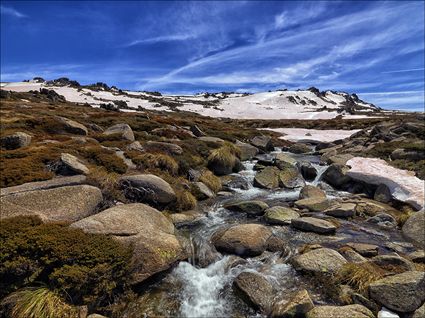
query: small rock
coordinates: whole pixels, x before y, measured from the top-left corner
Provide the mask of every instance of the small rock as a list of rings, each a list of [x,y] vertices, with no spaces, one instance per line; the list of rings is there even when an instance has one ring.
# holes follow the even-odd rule
[[[191,211],[186,211],[178,213],[173,213],[169,215],[169,217],[175,226],[177,226],[193,224],[199,221],[203,216],[203,214],[202,214],[197,211],[189,210]]]
[[[291,222],[291,226],[299,230],[310,232],[314,232],[320,234],[334,234],[336,230],[336,226],[330,222],[321,219],[310,217],[300,217],[302,218],[292,219]]]
[[[300,217],[299,213],[298,213],[291,209],[287,207],[279,206],[275,206],[270,208],[265,211],[264,217],[267,223],[271,224],[282,225],[287,225],[291,224],[291,219],[295,219]]]
[[[240,158],[242,161],[249,160],[250,160],[254,157],[259,153],[259,149],[247,143],[244,143],[237,140],[236,145],[240,150],[241,152]]]
[[[178,145],[171,143],[164,142],[148,141],[144,146],[145,150],[149,152],[150,151],[158,150],[163,151],[171,155],[175,156],[183,154],[183,148]]]
[[[276,301],[272,306],[271,317],[275,318],[279,318],[283,317],[288,318],[298,317],[304,315],[314,307],[314,305],[309,295],[307,290],[303,289],[291,296],[289,301],[284,300],[286,299]]]
[[[88,135],[88,129],[83,125],[75,121],[71,120],[67,118],[58,116],[59,117],[55,117],[62,126],[62,129],[66,132],[79,135]]]
[[[202,182],[193,182],[192,185],[194,191],[193,192],[195,196],[198,200],[205,200],[210,198],[215,197],[215,196],[214,192],[210,189]]]
[[[380,184],[376,190],[375,189],[374,200],[385,203],[389,203],[391,201],[392,197],[390,190],[385,184]]]
[[[378,246],[370,244],[360,243],[356,243],[353,242],[345,244],[350,247],[360,254],[361,255],[365,257],[370,257],[378,255]]]
[[[325,198],[319,197],[314,197],[312,198],[302,199],[294,202],[295,206],[301,209],[307,209],[311,211],[318,212],[322,212],[329,208],[331,204],[330,201]]]
[[[284,153],[278,153],[275,158],[274,160],[274,164],[280,169],[281,169],[281,166],[287,166],[287,164],[291,165],[295,165],[297,162],[296,160],[289,155]]]
[[[143,147],[142,146],[139,141],[134,141],[134,142],[127,146],[127,150],[132,151],[136,151],[143,152],[145,151]]]
[[[68,153],[63,153],[62,152],[60,162],[61,160],[61,170],[64,169],[64,171],[62,171],[65,175],[70,174],[82,174],[86,175],[89,174],[89,170],[86,165],[85,165],[76,157]]]
[[[378,214],[372,217],[369,217],[366,221],[366,222],[376,224],[380,226],[389,227],[393,227],[397,226],[397,222],[394,217],[386,213],[378,213]]]
[[[305,144],[299,143],[295,143],[289,147],[288,151],[297,154],[303,154],[308,153],[312,151],[312,148],[309,146]]]
[[[425,254],[424,250],[417,250],[417,251],[410,253],[408,256],[410,259],[411,260],[416,263],[425,263]]]
[[[245,214],[252,216],[256,216],[264,214],[264,211],[269,208],[268,204],[262,201],[256,200],[252,200],[250,201],[243,201],[232,203],[231,203],[224,205],[224,208],[234,211],[247,213]]]
[[[341,250],[340,248],[340,253],[344,256],[347,261],[353,263],[362,263],[367,261],[367,259],[362,256],[351,248],[342,248]]]
[[[405,223],[402,228],[403,235],[412,241],[420,246],[425,249],[425,211],[419,211],[421,212],[416,212],[411,216],[409,218]]]
[[[23,132],[16,132],[16,133],[9,135],[3,136],[5,137],[0,138],[0,146],[5,149],[10,150],[16,149],[28,146],[31,142],[31,137],[30,135]]]
[[[300,200],[304,199],[317,197],[326,199],[326,193],[321,189],[315,186],[311,185],[306,185],[301,189],[299,197]]]
[[[375,264],[379,266],[384,268],[388,267],[390,268],[395,267],[404,271],[414,271],[415,269],[415,265],[411,262],[403,258],[396,254],[391,254],[389,255],[380,255],[373,257],[370,261]]]
[[[304,161],[300,163],[299,162],[298,167],[301,173],[305,180],[312,181],[317,177],[317,171],[315,167],[309,162]]]
[[[107,129],[102,133],[105,135],[110,135],[115,134],[120,135],[122,139],[127,140],[132,142],[135,141],[134,133],[129,125],[124,123],[120,123],[112,126]]]
[[[301,255],[296,256],[292,260],[293,265],[296,270],[301,271],[313,273],[336,273],[343,265],[347,263],[343,256],[336,251],[328,248],[317,248],[309,251]]]
[[[253,272],[243,272],[237,276],[233,284],[241,291],[243,295],[248,301],[251,304],[256,308],[260,309],[264,313],[268,313],[270,310],[270,301],[273,296],[273,288],[270,282],[263,276],[257,273]]]
[[[413,312],[421,306],[425,299],[425,273],[417,271],[410,271],[386,277],[383,278],[370,284],[369,289],[370,297],[377,302],[385,307],[398,312]]]
[[[326,214],[334,217],[343,218],[354,217],[355,215],[356,204],[350,203],[341,203],[328,209],[323,212]]]

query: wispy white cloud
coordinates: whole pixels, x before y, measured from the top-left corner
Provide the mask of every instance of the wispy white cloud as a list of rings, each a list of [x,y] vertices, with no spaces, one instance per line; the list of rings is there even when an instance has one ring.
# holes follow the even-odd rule
[[[404,69],[388,71],[380,72],[383,74],[398,73],[411,72],[424,71],[425,69],[425,68],[415,68],[411,69]]]
[[[0,11],[2,15],[7,15],[12,16],[18,18],[24,18],[28,17],[28,16],[22,13],[11,7],[7,7],[2,5],[1,7],[0,5]]]
[[[176,34],[172,35],[167,35],[150,38],[135,40],[123,46],[125,47],[129,47],[141,44],[150,44],[164,42],[183,41],[196,38],[196,35],[192,34]]]

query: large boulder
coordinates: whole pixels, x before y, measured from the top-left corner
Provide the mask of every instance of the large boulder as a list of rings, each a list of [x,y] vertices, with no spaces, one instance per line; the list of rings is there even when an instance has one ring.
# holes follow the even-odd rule
[[[265,221],[270,224],[282,225],[286,225],[291,224],[291,219],[295,219],[300,217],[299,213],[287,207],[279,206],[275,206],[266,210],[264,216]]]
[[[340,188],[352,181],[351,177],[347,175],[347,171],[348,172],[350,168],[348,166],[337,164],[331,164],[323,174],[322,179],[329,184],[337,188]]]
[[[281,187],[291,189],[301,187],[305,185],[305,181],[299,171],[295,166],[289,165],[282,169],[279,174],[279,184]]]
[[[152,141],[148,141],[143,147],[145,150],[149,152],[157,150],[162,151],[174,156],[183,154],[183,148],[178,145],[172,143],[162,142]]]
[[[326,193],[321,189],[315,186],[311,185],[306,185],[301,189],[299,197],[300,200],[304,199],[317,197],[326,199]]]
[[[273,147],[271,138],[267,136],[262,135],[260,136],[255,136],[255,137],[251,139],[250,143],[254,146],[263,151],[269,151],[273,150]]]
[[[357,304],[341,306],[317,306],[307,313],[306,318],[375,318],[375,315],[369,309],[364,306]]]
[[[319,248],[307,252],[303,254],[297,256],[292,259],[292,263],[295,269],[299,271],[310,273],[328,273],[332,274],[337,272],[343,265],[347,263],[344,257],[336,251],[328,248]]]
[[[260,309],[263,313],[267,313],[270,311],[271,301],[273,297],[273,288],[271,284],[265,277],[258,273],[252,272],[243,272],[238,275],[234,281],[234,285],[242,294],[244,299],[251,305],[256,308]]]
[[[143,204],[127,204],[115,206],[70,225],[74,228],[79,228],[88,233],[102,234],[111,236],[125,244],[134,246],[131,268],[133,274],[132,283],[140,283],[154,274],[168,269],[176,262],[187,258],[187,254],[183,243],[175,234],[175,229],[172,223],[160,212],[153,208]]]
[[[295,206],[301,209],[307,209],[311,211],[318,212],[322,212],[329,208],[331,206],[331,202],[327,199],[322,197],[314,197],[310,198],[302,199],[294,202]]]
[[[0,217],[1,219],[9,217],[35,215],[39,216],[43,222],[74,222],[95,213],[97,206],[101,203],[103,199],[101,191],[95,187],[87,185],[77,185],[73,186],[67,186],[43,190],[38,190],[22,192],[1,196],[0,199],[1,212]]]
[[[366,158],[357,157],[350,159],[346,164],[351,167],[346,173],[346,175],[356,180],[364,182],[368,184],[377,185],[383,184],[387,186],[393,198],[399,201],[408,203],[417,210],[423,209],[424,205],[425,196],[424,181],[416,177],[409,171],[395,168],[391,166],[384,160],[375,158]]]
[[[120,123],[112,126],[106,129],[103,133],[105,135],[120,135],[123,140],[127,140],[132,142],[135,141],[134,133],[129,125],[124,123]]]
[[[258,148],[247,143],[245,143],[238,141],[237,140],[236,145],[240,150],[241,152],[240,158],[242,161],[249,160],[250,160],[254,157],[259,153],[259,149]]]
[[[228,253],[244,256],[256,256],[261,254],[267,248],[267,240],[271,237],[272,233],[267,227],[259,224],[242,224],[240,225],[236,225],[226,229],[220,230],[213,235],[212,240],[217,250]]]
[[[28,146],[31,142],[31,137],[29,134],[22,132],[17,132],[10,135],[6,135],[6,136],[0,138],[0,146],[5,149],[10,150],[16,149]]]
[[[315,307],[309,295],[307,290],[304,289],[297,292],[291,296],[289,301],[285,300],[287,299],[278,300],[273,304],[271,314],[270,316],[273,318],[294,318],[303,316],[312,309]]]
[[[261,188],[270,189],[274,189],[279,187],[279,175],[280,171],[278,168],[269,166],[271,167],[266,167],[261,171],[256,174],[254,180],[254,186]]]
[[[58,117],[60,116],[56,117],[56,118],[61,127],[60,126],[60,131],[64,131],[72,134],[83,135],[88,135],[88,128],[83,125],[77,122],[64,117]]]
[[[80,185],[86,183],[86,176],[82,175],[74,175],[76,176],[58,177],[44,181],[33,182],[27,183],[21,185],[4,188],[0,188],[0,196],[31,191],[38,190],[44,190],[66,186]]]
[[[378,303],[385,307],[395,311],[404,313],[407,312],[412,312],[419,308],[425,300],[425,273],[417,271],[408,271],[403,273],[383,278],[370,284],[369,289],[370,297]]]
[[[404,236],[415,243],[419,245],[425,250],[425,211],[415,212],[412,216],[411,215],[405,223],[402,228],[402,232]]]
[[[122,176],[120,181],[124,190],[125,196],[132,201],[149,203],[160,206],[164,206],[173,202],[176,200],[176,195],[170,184],[159,177],[151,174],[141,174],[137,175]]]
[[[258,200],[251,200],[249,201],[242,201],[229,203],[224,205],[225,208],[230,210],[232,211],[243,212],[250,216],[256,216],[264,214],[264,211],[268,208],[269,208],[268,204],[262,201]]]
[[[320,234],[331,234],[335,233],[337,227],[332,223],[328,221],[312,217],[303,217],[299,218],[293,219],[291,221],[291,226],[294,228],[302,231],[313,232]]]
[[[58,172],[61,174],[69,175],[70,174],[82,174],[87,175],[89,172],[89,170],[86,165],[85,165],[76,157],[68,153],[63,153],[61,154],[60,163],[60,167]]]

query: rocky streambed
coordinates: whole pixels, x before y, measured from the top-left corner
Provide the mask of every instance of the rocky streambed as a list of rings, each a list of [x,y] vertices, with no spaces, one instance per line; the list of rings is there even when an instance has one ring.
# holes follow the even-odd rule
[[[139,291],[139,296],[128,303],[120,315],[127,317],[160,316],[205,317],[241,317],[252,316],[293,317],[297,316],[322,317],[421,317],[425,299],[424,252],[420,242],[408,241],[400,228],[402,212],[387,204],[369,199],[365,195],[336,190],[323,180],[328,166],[320,163],[319,156],[276,152],[258,156],[253,160],[244,162],[245,170],[223,178],[226,190],[201,204],[199,211],[172,215],[177,231],[187,241],[188,259],[176,262],[174,267],[148,281]],[[297,166],[306,167],[298,174],[279,175],[276,186],[273,173],[277,166]],[[418,225],[405,224],[403,228],[406,234]],[[423,212],[415,212],[419,222],[423,221]],[[278,187],[281,182],[286,182],[286,186]]]

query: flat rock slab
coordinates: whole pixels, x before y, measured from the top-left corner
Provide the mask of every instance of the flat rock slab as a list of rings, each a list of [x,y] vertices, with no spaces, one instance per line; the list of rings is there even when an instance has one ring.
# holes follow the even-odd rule
[[[18,216],[36,215],[40,217],[43,222],[73,222],[86,217],[94,213],[97,207],[103,199],[101,191],[95,187],[87,185],[78,185],[74,186],[67,186],[44,190],[40,190],[30,191],[12,194],[0,197],[1,213],[0,218],[4,218]]]
[[[317,306],[307,313],[306,318],[375,318],[375,315],[367,308],[361,305],[355,304],[356,305],[338,306]]]
[[[59,177],[51,179],[51,180],[35,182],[26,183],[21,185],[5,188],[0,188],[0,196],[4,196],[6,195],[37,190],[43,190],[60,187],[67,186],[79,185],[85,183],[87,177],[83,175],[74,175],[76,176],[63,177]]]
[[[232,211],[243,212],[247,214],[248,215],[255,216],[264,214],[264,211],[268,208],[269,208],[268,204],[262,201],[256,200],[252,200],[248,201],[245,201],[235,202],[224,205],[225,208],[230,210]]]
[[[371,244],[359,243],[352,242],[352,243],[345,244],[353,249],[361,255],[366,257],[370,257],[378,255],[378,246],[376,245]]]
[[[310,232],[314,232],[320,234],[331,234],[335,233],[337,227],[332,223],[325,220],[320,219],[312,217],[302,217],[300,218],[292,219],[291,222],[291,226],[299,230]]]
[[[287,225],[291,224],[291,220],[295,219],[300,217],[299,213],[287,207],[278,206],[274,206],[266,210],[264,216],[265,221],[270,224],[283,225]]]
[[[305,208],[311,211],[318,212],[323,212],[331,206],[331,202],[327,199],[322,197],[314,197],[310,198],[302,199],[294,202],[295,206],[302,209]]]
[[[351,178],[371,184],[378,185],[383,184],[387,186],[393,198],[402,202],[406,202],[419,210],[424,207],[425,194],[424,181],[414,176],[412,172],[395,168],[391,166],[385,161],[381,159],[371,158],[355,157],[346,162],[351,168],[347,173]]]
[[[347,263],[344,257],[336,251],[328,248],[318,248],[297,256],[293,258],[292,263],[295,269],[299,271],[314,273],[336,273],[343,265]]]

